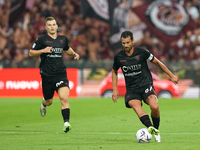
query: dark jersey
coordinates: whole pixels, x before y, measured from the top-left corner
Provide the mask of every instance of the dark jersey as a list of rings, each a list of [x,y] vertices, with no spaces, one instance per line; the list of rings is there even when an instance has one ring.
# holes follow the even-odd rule
[[[133,54],[131,56],[127,56],[124,51],[124,50],[119,51],[115,56],[114,59],[113,69],[117,71],[120,67],[121,68],[125,78],[125,81],[127,90],[132,90],[137,89],[143,87],[147,85],[153,85],[153,81],[152,76],[148,67],[147,63],[147,59],[151,61],[154,59],[154,56],[150,53],[146,49],[138,47],[135,47],[134,50]]]
[[[66,51],[69,49],[68,43],[68,39],[64,36],[58,35],[56,39],[51,38],[51,37],[46,34],[39,37],[34,44],[33,43],[32,49],[36,50],[40,50],[46,48],[47,46],[52,47],[52,53],[44,53],[40,55],[41,60],[40,65],[40,73],[43,75],[48,76],[52,76],[66,71],[66,67],[64,64],[62,56],[63,56],[63,50]]]

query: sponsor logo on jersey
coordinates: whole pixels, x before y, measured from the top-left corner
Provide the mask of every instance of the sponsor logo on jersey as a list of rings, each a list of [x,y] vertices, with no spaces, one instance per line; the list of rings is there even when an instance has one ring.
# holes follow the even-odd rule
[[[125,72],[125,76],[134,76],[142,73],[142,71],[140,71],[138,72],[126,73]]]
[[[123,66],[122,67],[123,72],[132,71],[136,70],[141,69],[141,64],[137,64],[137,65]]]
[[[173,3],[172,1],[161,0],[157,0],[153,2],[147,7],[147,8],[145,13],[147,17],[148,20],[158,29],[164,33],[171,36],[174,36],[179,34],[183,27],[183,26],[187,24],[189,20],[189,17],[187,13],[181,4],[177,3]]]
[[[63,48],[52,48],[52,50],[51,51],[55,53],[62,53],[63,52]]]

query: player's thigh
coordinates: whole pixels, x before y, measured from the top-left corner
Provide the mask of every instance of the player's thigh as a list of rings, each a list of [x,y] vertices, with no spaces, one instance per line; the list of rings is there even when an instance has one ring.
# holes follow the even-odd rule
[[[147,113],[142,109],[142,104],[141,106],[142,102],[140,100],[134,99],[132,101],[131,99],[128,103],[131,108],[133,108],[133,109],[139,118]]]
[[[140,109],[142,109],[142,105],[140,104],[143,103],[139,100],[137,99],[133,99],[129,101],[128,102],[129,106],[135,110]]]
[[[140,94],[136,92],[131,90],[127,90],[126,94],[125,95],[125,104],[127,108],[133,108],[129,105],[129,101],[135,100],[139,100],[140,102],[140,106],[141,104],[142,98]]]
[[[53,99],[54,91],[54,85],[53,80],[52,82],[50,77],[44,77],[43,75],[42,80],[42,88],[44,99],[47,100],[51,101]]]
[[[70,91],[68,86],[62,86],[64,87],[60,87],[57,92],[59,96],[60,100],[64,100],[68,99],[69,95],[69,91]]]
[[[158,105],[159,107],[158,103],[158,99],[156,95],[154,94],[151,95],[150,94],[146,100],[146,102],[150,107],[152,109],[158,109]]]

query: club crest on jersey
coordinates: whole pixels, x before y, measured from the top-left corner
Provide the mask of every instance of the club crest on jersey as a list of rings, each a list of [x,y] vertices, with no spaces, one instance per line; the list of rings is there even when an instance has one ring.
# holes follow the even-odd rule
[[[185,25],[187,24],[189,20],[189,16],[182,5],[178,3],[175,3],[169,0],[168,1],[164,0],[157,0],[153,2],[152,2],[147,8],[145,13],[147,17],[147,18],[153,25],[154,26],[161,31],[166,34],[172,36],[178,35],[184,26]]]
[[[140,55],[138,55],[134,57],[136,60],[140,60]]]
[[[61,40],[60,41],[63,45],[63,40]]]

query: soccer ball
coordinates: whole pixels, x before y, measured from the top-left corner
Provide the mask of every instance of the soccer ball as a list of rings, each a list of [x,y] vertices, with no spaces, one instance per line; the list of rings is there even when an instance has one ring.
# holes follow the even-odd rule
[[[148,129],[144,128],[140,129],[139,129],[136,134],[136,140],[140,143],[149,143],[151,141],[152,137],[153,136],[149,133]]]

